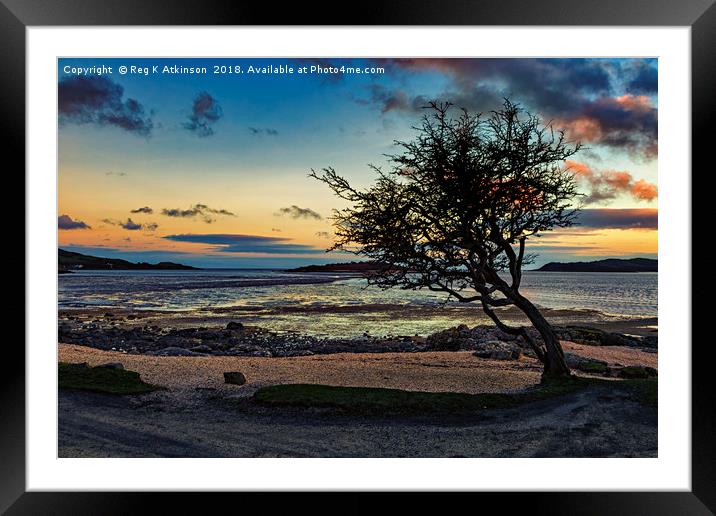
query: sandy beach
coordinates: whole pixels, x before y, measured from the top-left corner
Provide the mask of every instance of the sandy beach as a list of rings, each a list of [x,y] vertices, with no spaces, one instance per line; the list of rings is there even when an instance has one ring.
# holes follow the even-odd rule
[[[345,353],[292,357],[248,357],[242,356],[178,357],[137,355],[101,350],[70,344],[59,344],[59,362],[86,363],[93,366],[109,362],[119,362],[128,370],[137,371],[146,382],[174,389],[211,388],[235,392],[248,391],[258,386],[285,383],[312,383],[338,386],[379,387],[419,391],[480,393],[489,392],[512,392],[536,385],[540,382],[541,366],[537,360],[527,357],[517,361],[492,360],[479,358],[468,352],[372,353]],[[564,350],[587,358],[606,361],[611,365],[642,365],[657,368],[657,355],[634,348],[589,346],[563,341]],[[241,371],[247,377],[247,384],[240,387],[223,383],[224,371]]]

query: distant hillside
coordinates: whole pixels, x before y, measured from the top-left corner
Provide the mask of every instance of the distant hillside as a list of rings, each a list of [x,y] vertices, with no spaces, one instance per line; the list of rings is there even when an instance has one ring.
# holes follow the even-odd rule
[[[654,259],[641,258],[623,259],[615,259],[613,258],[588,262],[571,262],[567,263],[551,262],[535,270],[539,271],[562,272],[658,272],[658,260]]]
[[[58,268],[60,273],[65,273],[71,270],[154,270],[190,270],[198,268],[171,262],[161,262],[154,264],[144,262],[134,263],[125,260],[119,259],[102,258],[64,250],[58,248]]]
[[[285,272],[369,272],[379,270],[380,268],[379,264],[375,262],[366,261],[360,262],[337,263],[321,265],[311,265],[288,270]]]

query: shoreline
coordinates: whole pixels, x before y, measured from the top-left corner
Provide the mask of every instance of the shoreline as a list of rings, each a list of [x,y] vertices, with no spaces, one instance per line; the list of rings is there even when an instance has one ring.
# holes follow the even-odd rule
[[[100,349],[137,354],[244,356],[293,356],[355,352],[360,353],[447,351],[508,351],[533,356],[522,340],[498,330],[493,324],[455,325],[453,320],[446,320],[439,330],[425,334],[410,330],[410,318],[400,328],[407,332],[381,335],[373,333],[375,329],[369,320],[360,320],[362,325],[353,324],[354,335],[344,337],[318,334],[285,328],[284,320],[269,317],[258,321],[236,316],[236,312],[220,310],[211,314],[195,311],[183,314],[126,309],[112,310],[94,308],[89,310],[59,310],[58,333],[60,341],[71,344],[81,344]],[[591,311],[551,311],[547,314],[560,339],[598,346],[627,346],[656,352],[658,347],[658,318],[595,320]],[[536,340],[541,339],[533,327],[525,325]],[[310,326],[312,319],[304,319],[304,323]],[[337,319],[344,320],[339,309]],[[311,318],[322,316],[312,312]]]

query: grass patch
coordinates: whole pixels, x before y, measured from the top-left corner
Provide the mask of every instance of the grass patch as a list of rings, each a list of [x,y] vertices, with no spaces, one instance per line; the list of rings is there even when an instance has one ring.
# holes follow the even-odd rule
[[[600,385],[612,388],[632,390],[639,401],[648,405],[656,405],[657,380],[629,380],[613,381],[598,379],[573,377],[565,380],[551,380],[531,389],[522,392],[510,394],[487,393],[479,394],[415,392],[393,389],[354,387],[340,387],[311,384],[289,384],[269,386],[258,389],[252,398],[257,402],[269,406],[280,406],[328,408],[336,409],[342,412],[373,415],[463,414],[479,412],[486,409],[507,408],[564,395],[595,385]]]
[[[583,372],[595,374],[601,374],[607,372],[607,364],[600,362],[591,361],[587,361],[579,364],[577,367],[578,370]]]
[[[98,367],[74,367],[66,363],[58,363],[58,384],[60,389],[81,390],[102,393],[122,395],[127,394],[145,394],[162,388],[143,382],[138,372]]]
[[[624,378],[631,379],[644,379],[652,377],[657,375],[657,371],[653,368],[640,366],[628,366],[623,368],[619,371],[619,375]]]
[[[512,394],[488,393],[477,394],[417,392],[394,389],[353,387],[340,387],[310,384],[290,384],[270,386],[261,388],[254,394],[254,400],[264,405],[306,407],[322,407],[335,408],[346,412],[384,414],[412,414],[441,413],[445,414],[475,412],[486,409],[511,407],[531,401],[536,401],[570,393],[585,387],[581,379],[550,382],[532,390]]]
[[[654,407],[658,407],[658,382],[656,378],[651,378],[647,379],[641,379],[623,380],[615,383],[622,385],[626,388],[631,390],[635,395],[638,401],[645,405]]]

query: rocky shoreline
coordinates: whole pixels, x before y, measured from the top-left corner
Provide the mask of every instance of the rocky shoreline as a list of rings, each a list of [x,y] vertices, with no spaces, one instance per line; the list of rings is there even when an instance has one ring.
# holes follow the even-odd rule
[[[150,323],[144,324],[134,315],[120,316],[106,312],[89,318],[69,315],[61,316],[57,335],[61,342],[126,353],[165,356],[244,356],[289,357],[319,354],[445,351],[472,351],[485,358],[510,360],[533,354],[520,338],[507,334],[492,326],[479,325],[472,328],[462,325],[434,333],[426,337],[402,335],[372,336],[367,333],[358,338],[330,338],[310,336],[292,332],[278,333],[261,327],[245,325],[238,321],[231,321],[222,326],[170,327]],[[560,339],[592,346],[617,346],[639,348],[649,352],[656,352],[659,338],[655,335],[637,336],[580,326],[555,327]],[[531,328],[534,338],[539,339],[535,331]]]

